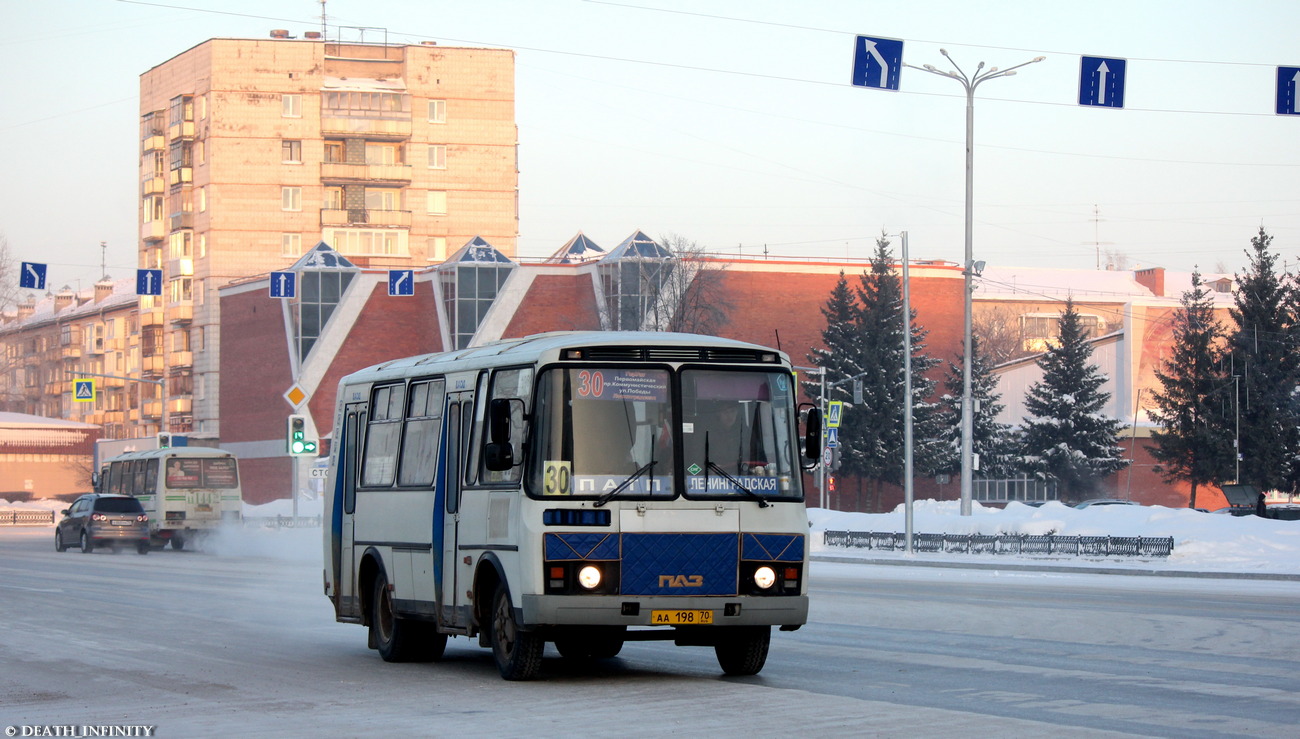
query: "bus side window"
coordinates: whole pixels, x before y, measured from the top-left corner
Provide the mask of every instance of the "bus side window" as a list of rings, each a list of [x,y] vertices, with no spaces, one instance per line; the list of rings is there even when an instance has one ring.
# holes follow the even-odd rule
[[[517,483],[522,478],[523,446],[526,435],[525,415],[531,402],[533,379],[533,367],[498,369],[492,376],[488,403],[489,409],[494,401],[503,400],[509,401],[508,434],[514,466],[502,471],[491,471],[487,469],[486,460],[482,460],[481,481],[485,483]],[[490,428],[490,423],[485,418],[484,435],[499,434],[504,430]],[[480,442],[485,444],[492,440],[490,436],[485,436]]]
[[[398,445],[402,424],[405,393],[405,386],[399,384],[376,388],[373,393],[370,418],[366,434],[361,483],[363,487],[388,487],[394,484],[398,453]]]
[[[104,487],[105,494],[115,494],[120,492],[120,485],[123,462],[112,462],[110,469],[108,479]]]
[[[151,459],[146,462],[143,492],[145,494],[152,494],[157,488],[158,479],[159,460],[155,459]]]
[[[445,393],[445,380],[412,382],[402,441],[398,475],[398,486],[431,487],[434,480]]]

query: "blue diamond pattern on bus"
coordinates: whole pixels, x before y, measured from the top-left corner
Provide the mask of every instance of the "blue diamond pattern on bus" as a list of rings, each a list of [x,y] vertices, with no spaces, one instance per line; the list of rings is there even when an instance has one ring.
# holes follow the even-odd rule
[[[620,592],[625,595],[674,595],[681,596],[736,595],[739,548],[737,533],[631,533],[622,535],[623,549]]]
[[[610,533],[546,533],[544,548],[546,560],[554,561],[595,560],[618,560],[618,535]]]
[[[754,560],[788,562],[802,562],[804,555],[804,539],[803,535],[745,533],[743,537],[741,559],[746,560]]]

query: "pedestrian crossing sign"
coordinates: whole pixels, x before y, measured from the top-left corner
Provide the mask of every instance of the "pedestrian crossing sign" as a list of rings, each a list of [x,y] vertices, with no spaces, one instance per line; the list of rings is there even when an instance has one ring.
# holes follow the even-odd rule
[[[96,398],[95,379],[78,379],[73,381],[73,400],[76,402],[94,402]]]

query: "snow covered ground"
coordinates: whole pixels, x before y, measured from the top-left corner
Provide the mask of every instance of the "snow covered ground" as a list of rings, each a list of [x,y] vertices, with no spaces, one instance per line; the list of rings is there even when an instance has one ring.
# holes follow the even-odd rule
[[[960,502],[925,500],[913,504],[913,533],[944,534],[997,534],[1174,537],[1174,552],[1168,557],[1101,556],[1065,558],[1060,556],[944,553],[907,553],[825,546],[821,533],[826,530],[866,532],[904,532],[905,516],[902,505],[892,512],[880,514],[850,513],[819,509],[808,511],[813,535],[812,553],[865,559],[925,562],[1050,563],[1065,566],[1132,568],[1141,570],[1300,575],[1300,521],[1281,521],[1249,516],[1242,517],[1157,506],[1112,505],[1075,509],[1053,501],[1037,508],[1012,502],[1003,510],[972,503],[972,516],[960,516]]]
[[[1079,510],[1052,501],[1038,508],[1013,503],[1002,509],[972,504],[972,516],[960,516],[959,502],[924,500],[914,503],[913,533],[948,534],[1000,534],[1173,537],[1176,543],[1170,557],[1074,557],[1031,555],[896,552],[825,546],[822,533],[827,530],[867,532],[905,532],[903,506],[884,514],[849,513],[815,508],[809,510],[813,556],[924,563],[1052,564],[1057,566],[1127,568],[1149,571],[1300,575],[1300,521],[1282,521],[1152,506],[1097,506]],[[242,531],[225,531],[203,548],[211,551],[302,560],[320,557],[320,529],[267,529],[254,524],[293,515],[291,502],[287,499],[260,506],[245,505],[245,515],[249,525]],[[10,504],[0,498],[0,508],[33,508],[59,511],[67,506],[62,501],[36,501]],[[298,516],[320,516],[320,500],[300,500]]]

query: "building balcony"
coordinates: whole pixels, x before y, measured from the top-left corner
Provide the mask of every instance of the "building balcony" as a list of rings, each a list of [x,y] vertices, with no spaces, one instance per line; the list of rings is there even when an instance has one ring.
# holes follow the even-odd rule
[[[142,372],[149,374],[161,374],[166,369],[165,357],[161,355],[142,356]]]
[[[195,130],[193,121],[181,121],[169,124],[168,132],[169,138],[173,140],[178,139],[190,139],[194,138]]]
[[[142,406],[142,415],[145,420],[153,420],[160,419],[162,415],[162,402],[157,399],[145,400]]]
[[[170,185],[178,185],[191,183],[193,179],[193,171],[192,167],[181,167],[169,171],[168,181]]]
[[[411,224],[411,211],[357,209],[353,210],[345,209],[321,209],[321,227],[335,226],[366,225],[388,227],[402,227],[409,228]]]
[[[169,304],[167,312],[167,317],[170,322],[174,324],[179,323],[190,323],[193,319],[193,306],[191,302]]]
[[[171,231],[174,231],[193,228],[193,212],[172,213],[169,218],[169,227]]]
[[[410,183],[412,179],[412,166],[402,164],[389,164],[385,165],[360,163],[332,162],[322,162],[321,167],[321,180],[329,182],[380,181]]]
[[[81,358],[83,353],[82,346],[79,344],[71,344],[62,347],[61,358],[65,360],[76,359]]]
[[[160,326],[164,324],[163,312],[161,307],[145,310],[141,310],[139,315],[141,327],[156,325]]]
[[[185,367],[192,366],[193,362],[193,353],[190,351],[174,351],[169,353],[168,363],[174,369],[178,367]]]
[[[142,139],[142,152],[145,153],[156,151],[164,151],[167,147],[165,136],[160,130],[156,132],[151,132]]]
[[[168,402],[168,411],[172,414],[188,414],[192,412],[192,399],[188,397],[171,398]]]
[[[166,223],[160,219],[143,223],[141,229],[141,238],[146,241],[158,241],[163,239],[166,234]]]
[[[396,120],[330,116],[324,112],[321,121],[322,134],[326,136],[335,135],[355,137],[362,136],[369,138],[400,139],[411,137],[412,125],[410,120]]]
[[[142,196],[156,195],[165,193],[167,185],[165,178],[160,175],[146,178],[142,183]]]

